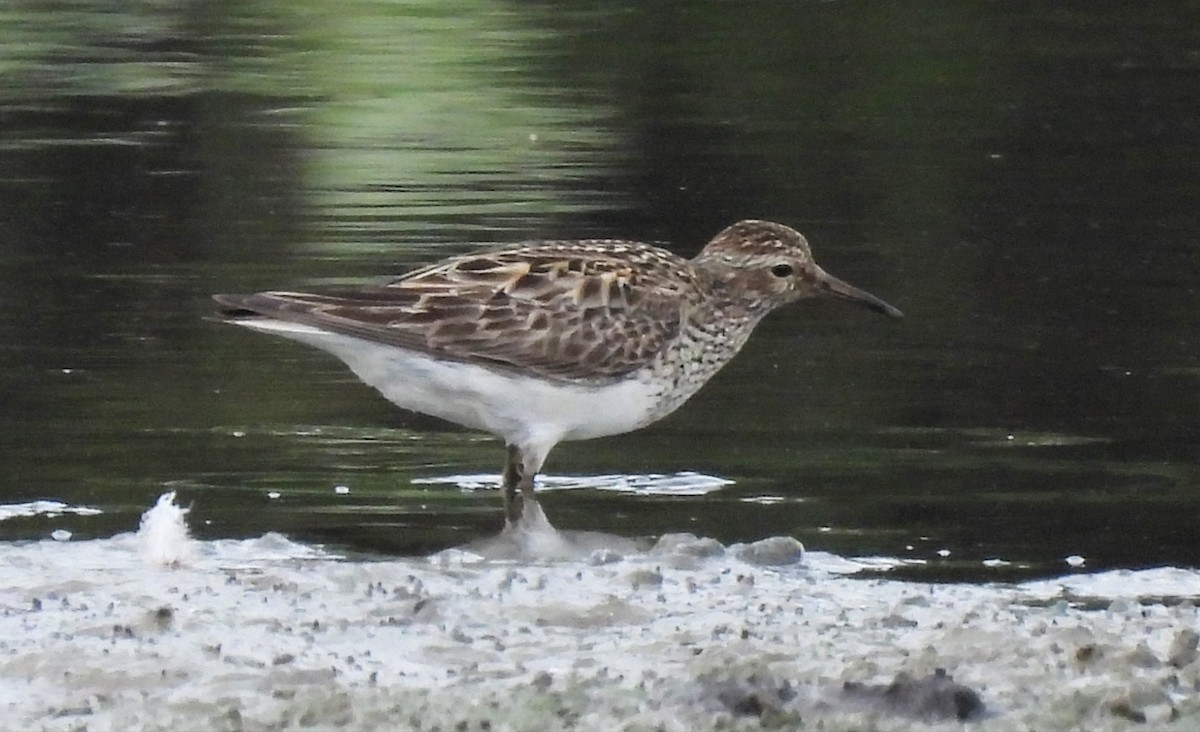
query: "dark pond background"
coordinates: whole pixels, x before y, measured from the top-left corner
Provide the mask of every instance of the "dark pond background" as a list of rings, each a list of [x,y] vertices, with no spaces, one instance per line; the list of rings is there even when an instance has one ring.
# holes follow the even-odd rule
[[[739,358],[675,416],[635,434],[557,447],[546,468],[554,475],[697,471],[737,481],[709,496],[677,497],[566,490],[544,497],[556,525],[644,536],[685,530],[729,541],[793,534],[814,549],[928,559],[912,576],[992,580],[1065,571],[1067,555],[1086,556],[1088,569],[1200,563],[1200,2],[848,2],[536,3],[483,0],[388,2],[131,2],[14,0],[0,12],[0,504],[47,498],[103,508],[103,516],[0,521],[0,539],[41,538],[61,526],[84,538],[130,530],[157,494],[178,489],[202,537],[255,535],[270,530],[366,553],[422,553],[496,532],[500,519],[497,493],[411,483],[412,479],[499,470],[503,449],[495,440],[395,409],[319,351],[207,321],[210,293],[362,281],[480,245],[547,237],[624,237],[660,241],[689,256],[724,225],[745,217],[778,219],[807,233],[824,267],[906,310],[900,323],[834,303],[801,303],[768,319]],[[989,557],[1016,562],[1005,570],[983,567]]]

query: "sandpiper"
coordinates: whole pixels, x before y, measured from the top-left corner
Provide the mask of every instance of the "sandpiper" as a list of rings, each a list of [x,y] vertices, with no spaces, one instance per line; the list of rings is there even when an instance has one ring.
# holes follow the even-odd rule
[[[691,261],[646,243],[618,240],[535,241],[448,258],[381,285],[325,294],[274,291],[214,296],[226,321],[307,343],[341,358],[358,377],[400,407],[487,432],[505,440],[507,454],[501,485],[507,526],[517,525],[526,504],[534,504],[534,480],[552,447],[563,440],[581,440],[628,432],[648,425],[676,410],[739,351],[759,321],[775,308],[806,297],[829,296],[855,302],[895,318],[903,315],[889,304],[826,273],[813,260],[806,238],[789,226],[747,219],[722,230]]]

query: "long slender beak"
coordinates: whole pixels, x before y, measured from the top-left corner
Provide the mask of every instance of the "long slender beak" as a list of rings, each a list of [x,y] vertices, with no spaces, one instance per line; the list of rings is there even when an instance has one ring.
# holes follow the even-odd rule
[[[855,287],[817,268],[817,287],[815,291],[817,295],[842,299],[862,305],[870,309],[894,318],[903,318],[903,312],[879,298],[865,291]]]

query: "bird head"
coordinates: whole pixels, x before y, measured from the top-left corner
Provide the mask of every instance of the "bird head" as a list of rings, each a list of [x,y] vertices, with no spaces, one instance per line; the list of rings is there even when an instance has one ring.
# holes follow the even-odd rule
[[[756,220],[744,220],[724,229],[712,239],[695,259],[695,264],[715,282],[729,286],[769,309],[804,298],[829,297],[856,303],[892,317],[903,317],[900,311],[882,300],[827,273],[814,261],[808,242],[799,232],[782,224]]]

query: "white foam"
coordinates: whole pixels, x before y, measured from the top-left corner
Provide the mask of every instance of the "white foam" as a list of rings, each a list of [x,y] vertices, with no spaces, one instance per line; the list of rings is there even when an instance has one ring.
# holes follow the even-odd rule
[[[683,471],[670,474],[604,474],[592,476],[558,476],[542,474],[536,477],[536,490],[541,491],[590,489],[642,495],[664,495],[693,496],[707,494],[732,484],[732,480],[690,471]],[[412,479],[413,484],[449,484],[464,490],[474,490],[498,487],[502,477],[497,474],[459,474],[454,475]]]
[[[154,506],[142,515],[137,535],[143,560],[154,565],[170,566],[185,562],[191,557],[193,548],[185,518],[190,509],[179,506],[175,502],[176,493],[172,491],[161,495]]]
[[[85,506],[73,506],[59,501],[49,500],[38,500],[30,502],[10,504],[0,504],[0,521],[21,517],[29,517],[42,515],[52,517],[68,514],[82,515],[86,516],[102,514],[101,510]]]

